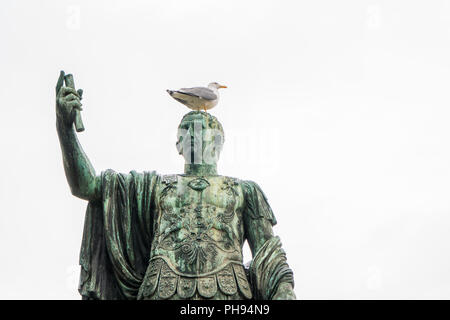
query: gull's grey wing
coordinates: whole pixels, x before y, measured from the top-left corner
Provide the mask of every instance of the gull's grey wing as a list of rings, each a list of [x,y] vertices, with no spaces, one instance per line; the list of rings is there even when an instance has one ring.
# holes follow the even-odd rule
[[[181,88],[181,89],[177,91],[183,94],[184,94],[201,98],[205,100],[215,100],[217,99],[217,95],[210,89],[205,87],[194,87],[192,88]]]

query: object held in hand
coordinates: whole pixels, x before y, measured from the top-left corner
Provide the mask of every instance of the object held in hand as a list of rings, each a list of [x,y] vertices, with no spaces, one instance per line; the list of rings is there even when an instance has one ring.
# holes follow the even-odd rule
[[[57,94],[62,84],[62,80],[63,78],[66,86],[75,89],[74,79],[72,74],[69,74],[65,75],[64,71],[61,71],[59,80],[57,86]],[[73,109],[74,113],[74,120],[75,128],[77,132],[82,132],[85,130],[84,125],[82,121],[80,110],[81,109],[75,108]],[[81,101],[83,91],[82,89],[78,89],[77,92]]]

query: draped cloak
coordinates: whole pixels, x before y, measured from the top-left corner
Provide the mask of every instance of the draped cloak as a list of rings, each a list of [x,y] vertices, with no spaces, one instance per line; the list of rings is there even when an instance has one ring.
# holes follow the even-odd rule
[[[153,195],[159,176],[154,172],[137,173],[133,171],[129,174],[119,174],[110,170],[101,173],[101,200],[89,202],[86,214],[80,258],[81,272],[79,290],[84,299],[135,299],[145,274],[149,259],[152,235],[153,217]]]

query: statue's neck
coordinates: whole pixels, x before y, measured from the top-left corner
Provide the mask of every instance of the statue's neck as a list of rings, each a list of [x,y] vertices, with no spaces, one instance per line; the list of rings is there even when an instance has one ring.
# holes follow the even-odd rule
[[[204,176],[217,175],[217,165],[215,164],[185,164],[184,171],[185,174],[187,175]]]

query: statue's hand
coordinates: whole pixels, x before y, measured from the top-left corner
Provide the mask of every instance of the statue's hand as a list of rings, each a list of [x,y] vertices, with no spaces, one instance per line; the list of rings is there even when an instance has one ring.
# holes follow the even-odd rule
[[[67,126],[72,126],[75,114],[75,110],[77,109],[81,111],[81,107],[82,105],[80,101],[81,99],[81,90],[76,91],[75,89],[68,87],[62,85],[64,77],[64,73],[61,73],[60,78],[56,87],[56,111],[57,119],[63,123]]]
[[[272,300],[296,300],[296,296],[290,283],[281,283],[278,287],[277,291],[273,297]]]

